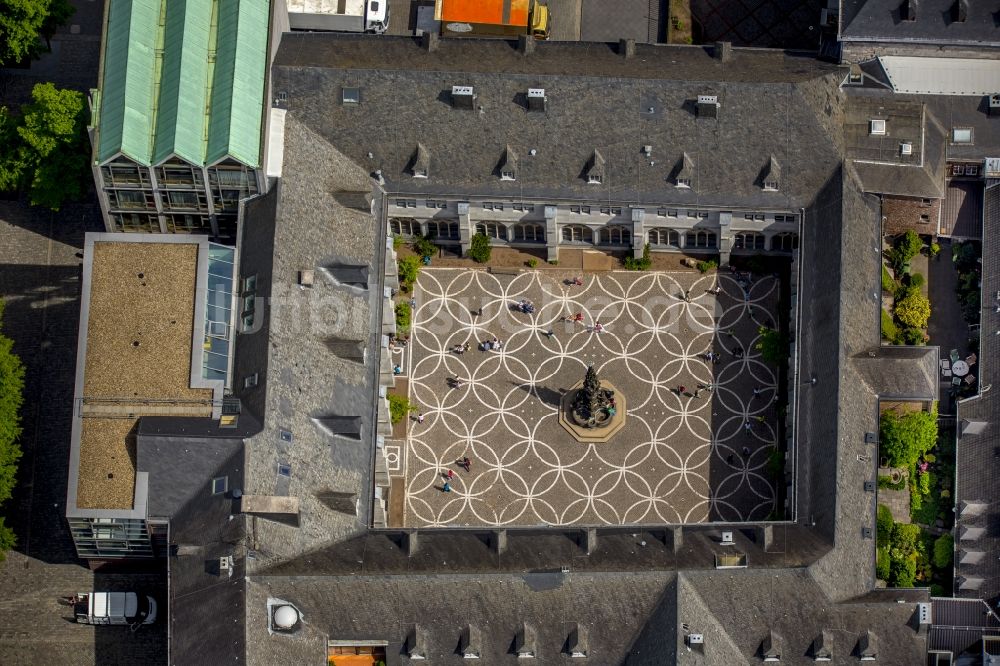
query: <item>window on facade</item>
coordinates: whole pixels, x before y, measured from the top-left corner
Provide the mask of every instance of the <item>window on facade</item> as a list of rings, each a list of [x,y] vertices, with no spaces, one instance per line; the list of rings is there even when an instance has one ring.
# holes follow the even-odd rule
[[[166,215],[167,225],[169,233],[198,233],[211,234],[211,222],[209,216],[205,215],[199,215],[185,214],[183,215]]]
[[[775,222],[797,222],[797,215],[780,214],[776,214],[774,217]]]
[[[603,181],[603,176],[596,174],[592,174],[588,176],[588,184],[601,184]]]
[[[777,251],[791,251],[798,248],[798,235],[793,233],[780,233],[772,237],[771,245],[772,245],[771,249]]]
[[[180,161],[171,161],[157,168],[157,180],[161,186],[203,186],[202,170]]]
[[[769,181],[764,181],[763,188],[766,191],[778,191],[779,187],[779,183],[776,181]]]
[[[155,233],[160,231],[158,215],[152,214],[124,213],[112,213],[110,216],[117,231],[126,232],[151,232]]]
[[[493,223],[480,223],[476,225],[476,233],[485,235],[490,238],[501,240],[507,240],[506,226]]]
[[[214,478],[211,480],[211,491],[213,495],[224,494],[228,489],[228,476],[223,476]]]
[[[764,235],[756,232],[743,232],[735,234],[734,244],[734,248],[739,249],[753,249],[764,250],[766,245],[766,240]]]
[[[686,234],[686,247],[691,248],[714,248],[717,244],[715,232],[700,231],[691,231]]]
[[[427,234],[430,238],[437,239],[455,239],[459,238],[459,226],[457,222],[437,221],[429,221],[427,224]]]
[[[140,185],[145,186],[150,184],[148,169],[129,162],[114,162],[102,167],[102,173],[106,187],[136,186]]]
[[[666,216],[674,218],[678,217],[679,211],[675,209],[667,209],[666,212]]]
[[[954,164],[956,165],[952,165],[952,176],[960,176],[964,174],[964,165]]]
[[[631,231],[625,227],[621,226],[609,226],[599,230],[599,244],[622,245],[631,245]]]
[[[255,292],[257,276],[256,274],[245,277],[242,282],[241,288],[241,292],[245,294],[251,292]]]
[[[447,201],[430,200],[425,201],[425,208],[442,209],[447,209]]]
[[[562,238],[564,242],[576,242],[591,243],[593,238],[592,231],[590,228],[580,225],[568,225],[563,227],[562,232]]]
[[[514,241],[523,242],[545,242],[546,238],[544,226],[539,224],[521,224],[513,226],[513,237]]]
[[[109,204],[113,209],[148,209],[155,210],[156,206],[155,202],[155,198],[152,191],[135,189],[131,190],[108,190]]]
[[[656,213],[658,217],[666,217],[667,212],[665,208],[658,208]]]
[[[973,132],[972,128],[965,128],[955,127],[952,131],[952,143],[959,144],[969,144],[973,143]]]
[[[515,180],[515,172],[512,170],[502,170],[501,173],[501,179],[507,181],[511,181]]]
[[[534,204],[513,204],[513,210],[519,212],[534,212]]]
[[[484,202],[483,205],[484,210],[493,211],[504,211],[504,204],[501,202]]]
[[[161,193],[162,202],[165,210],[205,210],[207,213],[207,206],[204,193],[199,191],[166,191]]]
[[[390,230],[392,234],[407,237],[411,237],[421,235],[420,225],[416,220],[406,219],[390,218]]]
[[[927,214],[921,214],[920,217],[919,222],[922,224],[928,224],[930,221],[930,216]]]
[[[965,170],[965,174],[968,176],[977,176],[979,171],[978,165],[966,165]]]
[[[397,207],[405,208],[410,207],[414,208],[418,205],[415,199],[396,199],[395,203]]]
[[[659,246],[663,246],[680,247],[680,236],[678,232],[674,230],[662,229],[651,229],[648,234],[647,238],[650,245]]]
[[[687,178],[678,178],[676,181],[676,187],[681,188],[690,188],[691,181]]]

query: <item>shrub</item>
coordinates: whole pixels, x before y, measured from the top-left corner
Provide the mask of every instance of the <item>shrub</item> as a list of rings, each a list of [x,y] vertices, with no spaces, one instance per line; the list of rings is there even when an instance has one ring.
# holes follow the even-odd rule
[[[424,258],[432,257],[438,250],[437,246],[432,242],[428,236],[417,236],[413,242],[413,248],[415,253],[421,257]]]
[[[491,247],[489,238],[484,234],[475,234],[471,240],[471,246],[468,252],[468,256],[475,261],[479,263],[485,263],[489,261],[491,256]]]
[[[716,269],[718,265],[715,260],[709,260],[705,261],[701,261],[696,264],[697,269],[702,273],[705,273],[712,270]]]
[[[936,568],[941,569],[946,569],[951,566],[953,560],[954,548],[954,541],[952,535],[948,534],[944,534],[934,541],[933,548],[933,563]]]
[[[891,546],[893,550],[897,550],[904,553],[909,553],[915,551],[920,539],[921,530],[919,526],[914,524],[900,523],[894,523],[892,533],[892,537]]]
[[[551,259],[553,260],[549,260],[548,263],[553,266],[557,266],[559,262],[558,261],[557,259]]]
[[[916,481],[911,480],[909,488],[910,492],[910,504],[911,520],[913,515],[921,510],[923,506],[923,497],[919,490]]]
[[[392,424],[395,424],[402,420],[407,414],[416,410],[416,405],[413,405],[405,396],[389,393],[387,397],[389,403],[390,419]]]
[[[877,550],[876,569],[877,578],[884,580],[888,580],[890,575],[890,556],[887,548],[880,548]]]
[[[911,556],[907,556],[902,558],[892,558],[890,564],[890,584],[895,587],[913,587],[916,576],[916,564],[915,557]]]
[[[769,362],[777,365],[787,361],[789,354],[789,347],[787,338],[776,331],[764,326],[758,328],[759,338],[757,342],[754,346],[756,350],[761,352],[763,358]]]
[[[935,455],[930,453],[928,453],[923,456],[924,461],[928,463],[934,463],[937,459]]]
[[[898,300],[895,304],[895,316],[904,324],[911,327],[924,328],[931,313],[930,304],[928,298],[924,296],[917,290],[912,290],[907,293],[902,300]]]
[[[538,264],[538,260],[534,258],[530,258],[526,263],[529,268],[535,268]]]
[[[919,411],[910,412],[900,415],[894,411],[887,411],[880,417],[880,455],[888,458],[890,466],[899,467],[909,467],[916,463],[919,458],[930,450],[936,442],[938,429],[936,410],[931,412]]]
[[[901,490],[905,489],[906,485],[906,479],[904,478],[894,484],[890,476],[879,475],[878,480],[878,488],[882,489]]]
[[[887,267],[882,263],[881,282],[882,290],[889,293],[894,293],[896,289],[896,282],[890,274]]]
[[[939,243],[933,242],[929,247],[929,253],[931,257],[937,257],[941,251],[941,247]]]
[[[410,305],[408,302],[402,301],[395,305],[395,315],[397,330],[398,334],[405,334],[409,332],[411,324],[412,310]]]
[[[397,251],[403,246],[404,240],[402,236],[398,234],[393,234],[393,249]]]
[[[784,472],[785,464],[785,453],[780,450],[776,447],[774,447],[769,454],[767,465],[768,470],[772,477],[777,478],[781,478]]]
[[[907,280],[908,284],[911,289],[919,289],[925,284],[926,280],[923,274],[917,273],[910,273]]]
[[[22,454],[18,441],[21,433],[20,418],[20,409],[23,403],[24,367],[18,356],[13,354],[13,340],[0,333],[0,503],[9,499],[15,486],[18,462]],[[15,536],[12,530],[4,524],[3,518],[0,516],[0,561],[3,561],[5,552],[14,546]],[[4,302],[0,299],[0,331],[2,324]]]
[[[650,253],[650,244],[646,243],[644,246],[642,256],[640,259],[636,259],[630,256],[625,257],[624,262],[625,269],[642,271],[647,270],[651,267],[652,263]]]
[[[925,472],[918,475],[918,488],[921,495],[929,495],[932,487],[932,474],[929,472]]]
[[[929,592],[932,597],[940,597],[945,596],[944,588],[940,584],[932,583],[929,588]]]
[[[398,270],[400,283],[402,291],[409,291],[410,287],[417,279],[421,265],[421,261],[417,257],[411,256],[401,258],[398,262]]]
[[[925,335],[921,328],[907,328],[902,331],[900,337],[902,342],[908,345],[914,346],[923,344],[925,340]]]
[[[924,244],[918,235],[914,231],[909,230],[895,242],[895,246],[890,252],[890,258],[894,266],[897,270],[897,274],[909,263],[911,259],[919,254]]]
[[[896,344],[900,336],[898,329],[890,314],[883,309],[881,311],[881,329],[883,338],[892,343]]]
[[[892,514],[890,510],[887,506],[879,504],[877,507],[877,543],[881,546],[887,546],[891,539],[894,522]]]

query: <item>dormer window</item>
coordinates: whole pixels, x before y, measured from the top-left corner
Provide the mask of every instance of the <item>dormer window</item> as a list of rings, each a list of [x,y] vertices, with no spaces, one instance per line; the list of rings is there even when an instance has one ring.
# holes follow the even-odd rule
[[[881,136],[886,134],[886,119],[870,119],[869,131],[870,135],[877,136]]]
[[[516,180],[514,171],[503,170],[505,171],[501,171],[501,180],[510,181]]]
[[[356,87],[344,87],[342,90],[342,103],[345,105],[352,105],[360,103],[360,89]]]
[[[502,181],[515,181],[517,177],[518,158],[516,154],[509,145],[506,146],[504,154],[499,165],[500,177]]]
[[[599,174],[588,174],[588,184],[601,184],[603,181],[603,176]]]
[[[422,144],[418,143],[411,162],[411,173],[414,178],[419,178],[426,179],[429,175],[429,169],[430,157],[429,152]]]
[[[764,191],[778,191],[779,187],[777,181],[765,181],[763,187]]]
[[[678,178],[676,181],[676,187],[681,188],[690,188],[691,182],[689,178]]]
[[[781,173],[780,167],[775,157],[771,155],[765,169],[761,179],[762,189],[765,191],[778,191],[780,187]]]
[[[587,184],[602,184],[604,177],[604,168],[605,162],[603,156],[596,150],[595,150],[588,164],[586,174]]]
[[[687,153],[683,153],[681,159],[675,168],[673,179],[676,188],[690,189],[695,169],[693,162]]]

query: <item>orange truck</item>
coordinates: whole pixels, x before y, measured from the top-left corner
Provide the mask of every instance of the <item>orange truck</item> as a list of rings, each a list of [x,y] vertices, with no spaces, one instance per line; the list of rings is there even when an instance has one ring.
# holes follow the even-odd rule
[[[549,38],[550,19],[548,7],[537,0],[436,0],[434,19],[440,22],[442,36],[455,37],[516,37],[522,35],[530,35],[539,40],[544,40]]]

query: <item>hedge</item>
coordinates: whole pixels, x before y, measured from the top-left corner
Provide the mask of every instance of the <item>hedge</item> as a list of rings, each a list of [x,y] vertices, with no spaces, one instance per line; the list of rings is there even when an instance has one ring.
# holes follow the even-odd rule
[[[20,411],[23,401],[23,394],[25,369],[18,356],[13,354],[13,340],[0,333],[0,503],[10,499],[15,486],[18,463],[22,455],[18,442],[22,431]],[[15,536],[12,530],[4,524],[0,516],[0,561],[4,560],[4,553],[15,545]],[[3,310],[4,302],[0,299],[0,331],[2,331]]]

